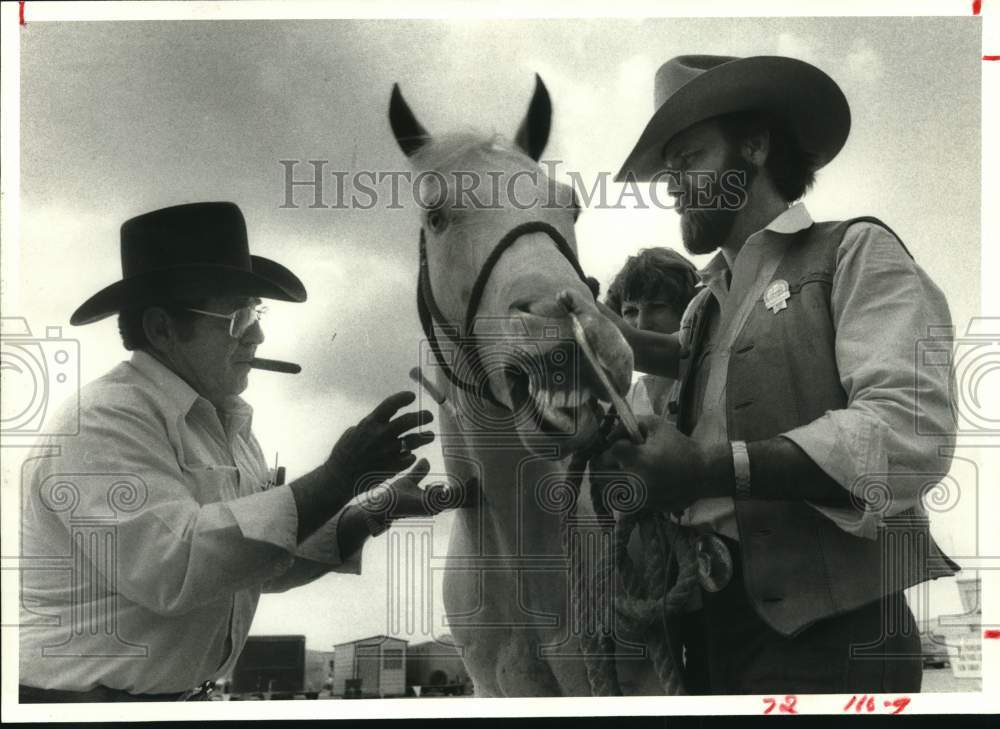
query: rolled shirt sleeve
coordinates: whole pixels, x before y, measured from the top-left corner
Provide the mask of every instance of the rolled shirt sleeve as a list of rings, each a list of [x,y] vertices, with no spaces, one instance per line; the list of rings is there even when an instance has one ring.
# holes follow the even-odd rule
[[[107,513],[109,496],[105,483],[120,479],[135,486],[135,508],[118,512],[115,519],[116,552],[112,562],[102,562],[88,541],[81,543],[82,552],[101,569],[105,563],[110,568],[105,576],[123,596],[160,614],[178,614],[283,573],[291,565],[295,548],[296,520],[295,507],[287,488],[258,492],[226,501],[219,500],[239,477],[235,469],[217,468],[184,469],[180,464],[162,426],[137,409],[96,406],[82,410],[80,433],[60,444],[60,455],[34,461],[31,479],[34,488],[26,508],[33,509],[38,523],[61,521],[64,534],[72,518]],[[71,510],[62,508],[57,488],[72,489],[74,502]],[[60,531],[54,524],[48,533]]]
[[[849,227],[839,249],[830,302],[836,336],[836,361],[848,402],[846,409],[828,412],[821,418],[785,433],[827,474],[852,493],[864,511],[811,504],[846,531],[873,539],[881,519],[920,505],[923,492],[947,474],[955,439],[955,423],[951,400],[951,376],[946,368],[922,367],[918,359],[921,342],[934,338],[940,347],[941,332],[950,331],[951,316],[945,295],[913,260],[893,234],[878,225],[860,222]]]
[[[298,518],[294,499],[288,486],[280,486],[236,499],[225,504],[236,522],[244,538],[271,544],[289,553],[295,553],[298,549],[296,542]]]
[[[331,572],[361,575],[361,561],[363,546],[357,550],[345,560],[341,559],[338,540],[338,532],[340,521],[346,510],[346,506],[299,545],[295,553],[294,561],[285,572],[268,581],[264,586],[264,593],[282,592],[308,583]]]

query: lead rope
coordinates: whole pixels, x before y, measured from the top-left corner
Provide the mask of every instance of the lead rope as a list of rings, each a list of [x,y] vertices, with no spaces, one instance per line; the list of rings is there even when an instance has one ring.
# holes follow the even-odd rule
[[[661,513],[625,514],[614,525],[614,517],[601,502],[600,494],[591,493],[593,508],[603,526],[613,525],[613,556],[609,561],[600,549],[595,570],[587,570],[582,555],[568,555],[573,571],[571,575],[572,619],[579,621],[581,646],[591,692],[595,696],[623,696],[615,660],[616,626],[626,635],[641,636],[649,650],[654,669],[666,695],[684,694],[682,671],[674,659],[665,619],[682,612],[698,582],[697,566],[690,534]],[[597,446],[574,454],[566,479],[575,488],[577,497],[563,522],[563,541],[567,548],[582,548],[582,540],[571,543],[567,527],[575,514],[583,475],[591,459],[611,444],[606,439],[616,417],[610,410],[601,427],[601,437]],[[639,575],[628,554],[628,543],[636,527],[640,535],[645,575]]]

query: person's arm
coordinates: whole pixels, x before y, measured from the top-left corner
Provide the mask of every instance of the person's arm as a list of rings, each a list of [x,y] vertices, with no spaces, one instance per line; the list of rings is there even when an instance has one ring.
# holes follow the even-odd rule
[[[836,359],[841,382],[848,397],[848,406],[784,434],[818,464],[820,468],[867,507],[860,515],[820,504],[813,506],[851,533],[873,538],[880,519],[919,505],[924,491],[948,474],[957,430],[951,400],[951,372],[948,366],[928,366],[921,355],[932,338],[934,350],[951,352],[951,323],[949,307],[943,292],[905,251],[899,241],[885,228],[868,222],[850,226],[838,250],[837,265],[832,284],[831,308],[836,334]]]
[[[648,507],[665,511],[680,511],[702,498],[737,496],[733,451],[730,442],[706,446],[679,432],[672,424],[657,418],[643,419],[642,427],[647,433],[647,441],[639,446],[622,439],[612,447],[611,456],[620,463],[623,469],[644,481]],[[806,500],[847,507],[850,503],[850,493],[828,475],[792,441],[780,436],[772,439],[748,443],[751,485],[750,498],[778,500],[787,499]],[[668,489],[659,484],[670,484]]]
[[[116,519],[115,573],[105,575],[126,598],[163,615],[178,615],[251,586],[259,586],[290,569],[300,549],[303,535],[328,521],[375,473],[381,481],[416,460],[409,450],[431,441],[433,433],[402,433],[431,419],[430,412],[407,413],[390,421],[396,410],[414,401],[413,393],[400,393],[389,398],[339,440],[325,466],[294,487],[290,484],[226,500],[226,494],[236,492],[239,475],[235,466],[182,467],[158,411],[144,407],[142,399],[109,395],[99,401],[81,406],[79,434],[60,441],[60,455],[33,463],[29,509],[54,533],[69,531],[70,514],[107,514],[108,494],[90,483],[119,477],[138,484],[135,502]],[[46,503],[44,495],[65,481],[71,484],[79,501],[71,512]],[[106,566],[86,539],[80,546],[99,570]],[[333,481],[325,481],[324,472],[337,474]],[[296,504],[295,490],[307,497]],[[401,436],[409,448],[401,452]]]
[[[430,431],[410,433],[411,429],[431,423],[434,418],[429,411],[411,412],[393,418],[398,410],[414,401],[415,395],[407,390],[388,397],[356,425],[347,429],[335,445],[327,461],[318,468],[289,484],[298,517],[297,542],[303,542],[337,513],[354,497],[414,464],[417,460],[412,451],[433,441],[435,435]]]
[[[635,370],[643,373],[676,379],[678,375],[678,368],[680,349],[679,340],[677,334],[663,334],[656,332],[637,329],[623,323],[621,330],[633,352]]]
[[[32,463],[27,474],[26,508],[32,510],[31,520],[42,532],[55,535],[69,533],[73,516],[98,515],[106,518],[109,506],[108,488],[118,481],[134,485],[134,498],[115,513],[115,557],[110,563],[101,557],[101,545],[83,539],[78,545],[97,570],[102,570],[114,590],[131,601],[163,615],[177,615],[273,577],[289,567],[295,547],[295,509],[290,491],[283,486],[230,501],[219,500],[219,496],[236,487],[238,475],[234,467],[182,468],[160,417],[151,409],[143,408],[141,398],[117,402],[83,403],[78,434],[61,440],[59,454]],[[76,500],[73,510],[58,509],[57,495],[61,483],[68,483]]]
[[[751,488],[749,496],[756,499],[775,500],[790,500],[799,499],[847,507],[851,501],[850,493],[821,469],[802,449],[789,439],[780,436],[771,439],[747,443]],[[700,468],[701,476],[696,478],[695,499],[714,497],[737,497],[733,451],[730,443],[704,448],[702,455],[704,461]]]
[[[679,338],[677,334],[666,334],[638,329],[629,325],[609,307],[598,301],[597,305],[601,313],[615,323],[633,351],[634,369],[640,372],[676,379],[680,354]]]
[[[336,514],[354,495],[347,481],[333,472],[326,462],[316,469],[289,483],[288,487],[293,497],[297,519],[296,542],[301,544],[307,540]]]
[[[298,547],[295,561],[285,573],[267,583],[265,592],[279,592],[308,583],[332,571],[343,573],[361,574],[361,550],[373,533],[380,534],[398,519],[434,516],[447,508],[458,508],[471,503],[478,495],[478,485],[475,481],[458,487],[459,493],[439,490],[447,487],[439,483],[421,489],[420,484],[429,473],[430,465],[426,459],[420,459],[409,472],[390,483],[378,486],[350,503]]]
[[[840,248],[831,304],[837,336],[836,357],[843,386],[848,395],[848,406],[770,440],[748,443],[751,481],[750,498],[806,500],[850,533],[872,537],[878,519],[916,505],[929,478],[912,478],[913,473],[943,478],[950,464],[949,448],[954,442],[954,417],[950,403],[950,384],[947,368],[927,367],[916,361],[919,343],[936,328],[950,326],[950,316],[944,295],[906,254],[892,235],[878,226],[862,224],[850,228]],[[648,489],[652,503],[671,511],[683,509],[699,498],[736,495],[732,448],[729,443],[705,447],[680,433],[669,424],[655,424],[645,446],[619,441],[612,453],[624,467],[650,483],[670,483],[670,489]],[[918,394],[921,428],[917,428]]]
[[[293,562],[286,571],[263,584],[264,593],[278,593],[304,585],[332,572],[344,574],[361,574],[361,550],[369,535],[368,527],[356,506],[348,505],[299,545]]]

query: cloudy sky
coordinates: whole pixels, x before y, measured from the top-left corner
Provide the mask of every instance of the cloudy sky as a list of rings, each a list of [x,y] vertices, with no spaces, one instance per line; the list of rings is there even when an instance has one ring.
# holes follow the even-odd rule
[[[94,379],[123,358],[113,318],[81,329],[67,326],[70,314],[86,297],[120,277],[118,229],[124,219],[154,208],[197,200],[235,200],[246,214],[253,252],[280,260],[301,276],[311,296],[305,305],[274,304],[264,326],[267,339],[259,354],[300,361],[305,370],[297,378],[257,372],[245,397],[256,407],[255,429],[268,454],[277,452],[292,477],[324,459],[336,437],[388,393],[411,386],[406,373],[416,361],[420,335],[415,309],[417,218],[414,209],[308,209],[311,197],[299,191],[297,209],[285,209],[283,160],[326,160],[327,171],[406,170],[388,126],[386,111],[392,82],[399,82],[412,107],[430,131],[473,129],[512,135],[529,100],[535,71],[545,79],[554,103],[553,131],[546,155],[590,180],[616,171],[652,112],[652,74],[664,60],[679,54],[790,55],[817,64],[840,83],[853,109],[853,130],[843,153],[821,175],[806,204],[818,220],[873,214],[892,226],[949,297],[955,322],[961,327],[979,311],[980,129],[980,46],[978,21],[971,18],[547,20],[492,21],[271,21],[30,23],[21,33],[21,236],[15,257],[5,257],[3,316],[23,315],[35,331],[57,324],[80,341],[82,381]],[[367,547],[363,577],[331,576],[292,594],[264,598],[253,632],[304,632],[316,648],[386,630],[384,538]],[[680,248],[677,217],[669,210],[626,209],[586,211],[577,227],[581,263],[606,286],[626,256],[650,244]],[[965,515],[942,518],[935,528],[945,548],[970,554]],[[450,519],[435,524],[435,544],[443,551]]]

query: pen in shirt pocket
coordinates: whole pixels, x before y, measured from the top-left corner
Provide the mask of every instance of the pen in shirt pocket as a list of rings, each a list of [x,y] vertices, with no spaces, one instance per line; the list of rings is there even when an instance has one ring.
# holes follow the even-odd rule
[[[285,483],[285,466],[278,466],[278,452],[276,452],[274,466],[273,468],[269,470],[268,479],[265,485],[265,488],[270,488],[282,485]]]

